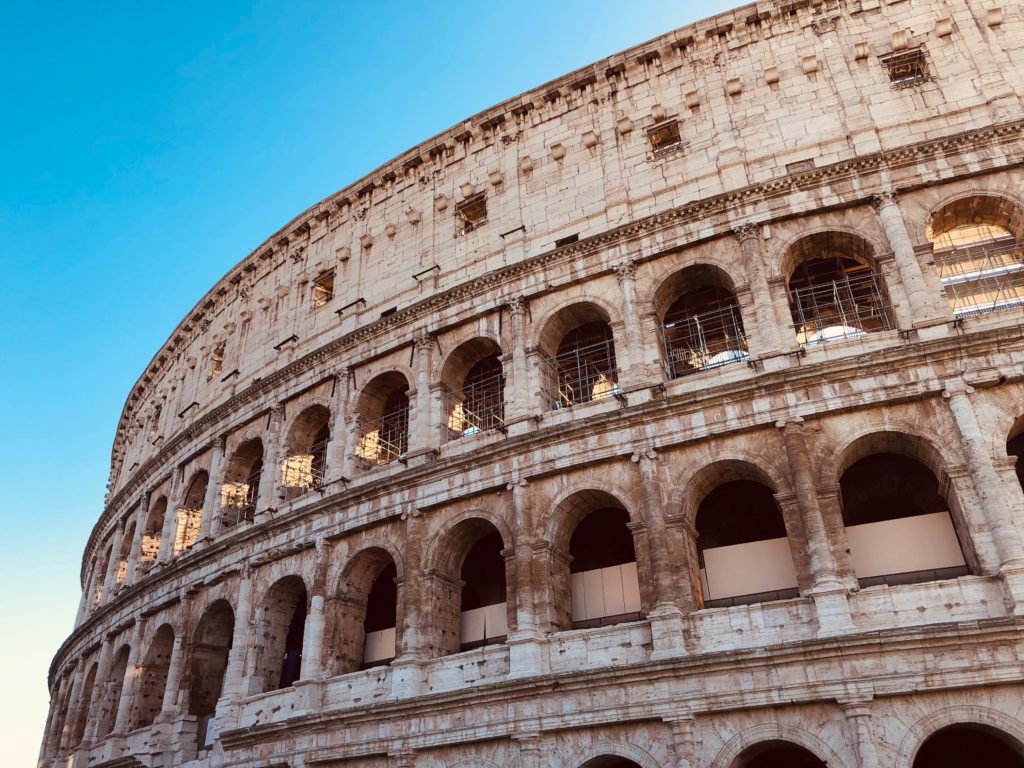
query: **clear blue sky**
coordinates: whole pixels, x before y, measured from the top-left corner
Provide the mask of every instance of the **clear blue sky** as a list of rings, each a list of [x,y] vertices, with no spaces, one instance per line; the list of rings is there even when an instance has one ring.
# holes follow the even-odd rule
[[[0,699],[0,738],[5,766],[30,766],[36,759],[48,697],[44,680],[51,656],[71,629],[79,598],[79,568],[83,545],[102,508],[113,431],[129,388],[180,319],[221,275],[293,216],[410,147],[506,98],[664,32],[726,9],[737,3],[640,0],[494,3],[216,2],[134,3],[0,2],[0,307],[0,419],[0,515],[0,658],[5,659],[5,693]]]

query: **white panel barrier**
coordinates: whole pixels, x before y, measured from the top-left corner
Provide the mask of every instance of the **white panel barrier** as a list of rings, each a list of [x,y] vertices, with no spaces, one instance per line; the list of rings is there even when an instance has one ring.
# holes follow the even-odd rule
[[[703,551],[705,567],[702,577],[705,587],[705,599],[714,600],[797,588],[797,582],[787,537],[707,549]]]
[[[965,561],[948,512],[941,512],[846,527],[846,531],[856,575],[860,578],[965,566]]]
[[[507,603],[504,602],[462,612],[461,617],[461,643],[466,644],[507,635]]]
[[[576,622],[640,612],[641,608],[636,562],[571,574],[572,621]]]
[[[389,628],[383,630],[368,632],[365,637],[364,654],[363,662],[366,664],[394,658],[396,646],[396,628]]]

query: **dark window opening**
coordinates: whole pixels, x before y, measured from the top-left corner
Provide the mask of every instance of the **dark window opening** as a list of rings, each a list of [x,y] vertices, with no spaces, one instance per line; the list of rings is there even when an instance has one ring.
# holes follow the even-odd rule
[[[572,628],[581,629],[640,620],[642,616],[633,536],[628,527],[629,515],[623,508],[608,507],[595,510],[582,519],[574,531],[569,543],[572,611]]]
[[[279,687],[284,688],[290,686],[300,678],[302,649],[307,609],[304,591],[296,605],[289,624],[281,666]]]
[[[470,549],[463,562],[459,576],[464,583],[461,592],[462,629],[461,650],[504,642],[507,636],[506,611],[506,583],[505,562],[502,553],[504,546],[500,534],[496,531],[478,540]]]
[[[889,315],[889,306],[883,295],[880,284],[874,271],[868,266],[848,257],[828,256],[808,259],[799,264],[790,279],[789,287],[791,311],[799,343],[803,346],[810,346],[837,340],[859,338],[871,332],[889,330],[893,327]]]
[[[486,222],[487,218],[486,194],[482,192],[473,195],[457,205],[455,209],[459,234],[464,234],[476,229]]]
[[[647,136],[655,156],[659,156],[680,148],[682,144],[678,120],[670,120],[655,126],[648,130]]]
[[[547,361],[553,372],[557,385],[552,407],[558,409],[619,394],[617,369],[613,338],[610,326],[605,321],[593,321],[580,326],[564,336],[553,359]]]
[[[313,281],[312,292],[312,307],[314,310],[327,305],[334,297],[334,289],[335,273],[332,271],[320,275]]]
[[[748,358],[747,345],[736,297],[730,290],[716,286],[704,286],[684,292],[671,306],[664,317],[663,334],[666,351],[666,370],[671,379],[690,373],[718,367],[733,362],[742,362]]]
[[[911,87],[926,82],[930,80],[924,49],[915,49],[891,54],[880,60],[887,70],[892,88],[897,89]]]
[[[774,741],[757,745],[747,750],[737,764],[737,768],[826,768],[826,764],[809,751],[799,746],[778,741]]]
[[[366,612],[363,625],[364,635],[364,646],[361,668],[365,669],[370,667],[386,665],[395,657],[395,630],[397,623],[397,570],[394,562],[389,562],[374,581],[367,599]]]
[[[466,374],[459,394],[446,392],[448,400],[448,431],[451,439],[474,434],[486,430],[502,428],[504,424],[504,397],[505,379],[499,353],[480,359]]]
[[[984,766],[988,768],[1024,768],[1024,758],[1020,744],[1007,735],[987,726],[971,724],[957,724],[941,729],[928,738],[920,748],[914,760],[913,768],[960,768],[964,766]]]

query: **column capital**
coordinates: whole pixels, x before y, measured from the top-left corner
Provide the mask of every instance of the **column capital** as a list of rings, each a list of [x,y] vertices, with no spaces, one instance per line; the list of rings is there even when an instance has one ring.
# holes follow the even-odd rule
[[[509,300],[506,305],[513,318],[520,317],[524,317],[528,311],[528,301],[525,297],[517,296]]]
[[[429,351],[435,342],[435,337],[429,332],[424,330],[418,333],[413,340],[413,344],[417,352]]]
[[[627,280],[631,280],[635,279],[636,267],[636,262],[632,260],[626,260],[616,265],[614,268],[618,281],[621,283]]]
[[[875,211],[878,212],[885,207],[897,204],[897,191],[889,189],[883,190],[872,195],[870,204]]]
[[[757,223],[751,222],[737,225],[732,228],[732,234],[741,244],[747,241],[759,241],[761,234],[761,225]]]
[[[944,386],[941,394],[944,399],[948,400],[957,395],[970,395],[976,390],[962,378],[960,379],[951,379],[944,382]]]
[[[781,430],[785,430],[788,427],[802,427],[805,423],[804,417],[793,415],[795,416],[787,416],[776,421],[775,427]]]

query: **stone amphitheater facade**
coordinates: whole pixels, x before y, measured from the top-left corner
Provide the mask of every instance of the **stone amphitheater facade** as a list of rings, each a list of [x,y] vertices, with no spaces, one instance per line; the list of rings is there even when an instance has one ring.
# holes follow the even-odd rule
[[[292,220],[222,278],[179,325],[131,390],[116,432],[107,500],[84,551],[81,611],[50,669],[51,706],[40,766],[238,766],[246,768],[762,768],[771,764],[924,768],[965,747],[985,765],[1024,765],[1024,496],[1017,470],[1024,434],[1024,8],[997,0],[801,0],[757,3],[669,33],[505,102],[425,142]]]

